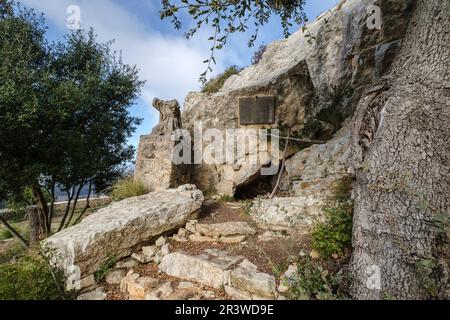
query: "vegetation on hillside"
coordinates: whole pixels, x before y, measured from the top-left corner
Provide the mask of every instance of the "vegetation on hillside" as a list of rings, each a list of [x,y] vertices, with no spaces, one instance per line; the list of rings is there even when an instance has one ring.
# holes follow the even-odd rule
[[[58,230],[68,227],[73,222],[76,204],[83,188],[88,187],[90,196],[94,189],[101,190],[123,171],[124,164],[134,157],[134,148],[127,144],[127,139],[133,134],[141,120],[130,115],[129,108],[137,99],[142,83],[138,78],[138,69],[123,63],[120,56],[110,50],[111,43],[98,43],[92,30],[88,32],[81,30],[69,34],[61,41],[50,45],[46,39],[46,27],[43,17],[11,0],[0,2],[0,119],[0,142],[2,149],[0,156],[0,198],[27,205],[38,205],[41,224],[40,228],[43,236],[50,234],[54,214],[55,190],[59,188],[66,192],[69,200]],[[88,201],[84,213],[88,208]]]
[[[112,186],[109,194],[114,201],[118,201],[133,197],[139,196],[147,194],[150,190],[141,182],[137,180],[131,176],[129,177],[123,178],[116,181]]]
[[[312,247],[318,251],[322,257],[327,258],[333,255],[342,255],[351,245],[353,221],[353,203],[351,199],[351,189],[352,177],[344,177],[336,182],[333,187],[332,194],[324,204],[322,209],[325,215],[324,221],[316,224],[313,229],[311,234],[312,238]]]
[[[285,37],[289,37],[289,30],[294,23],[300,25],[306,22],[307,18],[304,10],[305,0],[246,0],[242,1],[226,0],[222,1],[210,0],[199,1],[195,0],[184,0],[180,2],[171,0],[161,0],[163,8],[160,12],[161,19],[170,19],[175,29],[179,30],[183,27],[181,21],[178,17],[179,11],[186,11],[192,19],[195,26],[186,32],[186,37],[191,38],[203,26],[212,28],[213,32],[208,39],[211,43],[211,53],[209,58],[204,61],[207,66],[205,72],[200,75],[200,79],[204,84],[207,79],[207,74],[212,71],[212,64],[216,64],[215,55],[215,51],[221,49],[225,46],[230,35],[239,32],[248,32],[250,27],[254,27],[247,46],[252,47],[258,36],[259,28],[268,23],[273,16],[279,16]]]
[[[13,262],[0,265],[0,300],[63,300],[72,298],[72,294],[65,291],[65,277],[62,271],[50,267],[48,261],[39,254],[32,254],[23,256]]]
[[[201,90],[202,93],[208,93],[210,94],[218,92],[223,86],[226,80],[231,77],[231,76],[239,73],[241,69],[236,66],[230,66],[222,73],[211,79],[204,84]]]

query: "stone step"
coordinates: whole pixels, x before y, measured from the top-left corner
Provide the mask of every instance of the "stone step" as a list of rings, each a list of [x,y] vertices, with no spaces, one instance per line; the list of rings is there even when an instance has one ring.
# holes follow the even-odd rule
[[[203,284],[218,289],[224,288],[226,292],[231,298],[241,300],[239,299],[257,300],[266,299],[268,300],[277,298],[276,281],[273,276],[258,271],[257,266],[241,256],[234,256],[230,255],[226,252],[215,249],[207,249],[202,254],[194,256],[184,252],[174,252],[163,257],[159,267],[160,271],[174,277]]]

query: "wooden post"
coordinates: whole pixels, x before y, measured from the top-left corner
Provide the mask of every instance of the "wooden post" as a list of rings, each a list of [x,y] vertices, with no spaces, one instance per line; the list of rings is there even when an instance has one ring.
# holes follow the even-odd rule
[[[15,238],[19,240],[22,245],[27,249],[29,248],[29,246],[27,242],[10,224],[0,215],[0,223],[4,225],[11,233]]]
[[[36,246],[39,240],[40,231],[40,227],[38,210],[37,206],[31,206],[26,210],[28,210],[29,228],[29,242],[30,248],[32,248]]]

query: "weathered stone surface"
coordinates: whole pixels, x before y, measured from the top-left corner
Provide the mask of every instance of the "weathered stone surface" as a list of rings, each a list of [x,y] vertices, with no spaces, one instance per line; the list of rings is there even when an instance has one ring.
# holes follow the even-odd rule
[[[289,266],[287,271],[281,276],[280,280],[280,284],[278,287],[278,292],[283,293],[287,292],[290,288],[295,282],[297,274],[297,265],[294,264]]]
[[[151,262],[152,260],[153,262],[153,256],[148,256],[141,253],[133,253],[131,257],[137,261],[142,264],[146,264]]]
[[[254,218],[264,223],[274,225],[286,227],[307,227],[312,225],[315,219],[321,215],[321,211],[320,208],[323,200],[319,198],[305,197],[298,196],[300,197],[288,197],[268,199],[258,199],[254,201],[250,212]]]
[[[113,204],[87,217],[79,224],[54,235],[43,242],[43,247],[52,250],[52,262],[66,270],[69,275],[71,265],[80,267],[82,277],[93,274],[111,255],[120,258],[130,256],[136,247],[145,242],[155,238],[163,233],[183,226],[200,209],[203,199],[203,193],[191,185],[185,185],[177,189],[173,189],[162,192],[154,192],[143,196],[127,199]]]
[[[189,178],[188,168],[184,165],[175,165],[172,160],[173,151],[177,143],[171,139],[171,134],[159,135],[154,134],[150,135],[145,135],[141,136],[137,154],[137,159],[135,169],[135,179],[142,183],[151,190],[158,191],[176,187],[188,182]]]
[[[196,231],[200,232],[201,234],[206,236],[213,237],[241,235],[253,235],[257,232],[252,228],[251,228],[247,222],[223,222],[225,223],[209,224],[196,224]]]
[[[120,285],[120,284],[122,280],[126,275],[127,271],[126,273],[125,269],[120,269],[118,270],[112,270],[107,273],[105,280],[107,284],[116,285]]]
[[[173,300],[169,297],[174,293],[174,290],[171,282],[166,282],[159,287],[155,290],[152,291],[145,296],[145,300]]]
[[[141,277],[133,281],[129,281],[127,285],[127,291],[130,299],[135,300],[144,300],[146,297],[147,293],[151,290],[155,288],[160,284],[159,280],[149,277]]]
[[[286,161],[286,173],[283,177],[283,183],[290,186],[290,189],[295,196],[307,196],[313,198],[325,198],[329,193],[331,185],[338,179],[346,175],[348,170],[347,164],[350,153],[351,122],[347,122],[345,126],[333,136],[333,138],[326,143],[312,146],[299,152]]]
[[[94,275],[90,275],[85,277],[84,277],[80,280],[79,285],[79,289],[84,290],[82,289],[87,289],[95,287],[97,284]]]
[[[243,260],[243,257],[237,256],[230,256],[226,253],[218,250],[207,249],[200,256],[191,256],[186,253],[180,252],[172,253],[163,257],[159,267],[161,271],[169,275],[190,281],[201,283],[217,289],[228,283],[229,279],[230,270]]]
[[[288,227],[299,226],[308,226],[312,224],[315,218],[320,218],[322,212],[321,208],[325,199],[329,196],[333,185],[336,181],[347,175],[347,162],[350,152],[350,124],[348,121],[345,126],[335,134],[333,138],[325,144],[316,145],[305,149],[297,153],[286,161],[286,171],[282,178],[281,183],[285,190],[289,190],[293,197],[266,199],[259,199],[255,200],[251,212],[255,217],[268,224]]]
[[[166,244],[162,246],[160,252],[160,253],[162,256],[166,255],[170,253],[170,244]]]
[[[155,246],[146,246],[142,248],[142,254],[146,256],[152,257],[156,254],[157,250],[157,247]]]
[[[131,269],[136,267],[137,265],[138,267],[138,262],[135,260],[131,258],[127,258],[125,259],[120,261],[116,263],[115,268],[118,269]]]
[[[216,128],[222,131],[233,128],[247,128],[239,124],[239,98],[253,96],[272,95],[276,97],[275,124],[281,124],[292,129],[293,134],[300,134],[307,124],[319,124],[322,132],[309,132],[302,137],[311,138],[318,133],[323,136],[321,140],[328,140],[333,132],[339,128],[339,124],[317,115],[324,110],[347,117],[351,116],[363,91],[387,69],[404,35],[409,17],[408,1],[400,0],[385,1],[371,0],[347,0],[318,17],[314,22],[308,24],[308,32],[298,31],[287,39],[270,44],[258,64],[250,66],[227,80],[220,91],[214,94],[190,93],[186,98],[182,116],[184,128],[191,130],[195,121],[202,121],[203,129]],[[233,195],[236,190],[255,181],[260,176],[259,172],[265,161],[261,160],[257,165],[245,165],[238,167],[232,164],[206,165],[199,165],[191,170],[192,181],[202,190],[216,189],[218,193]],[[383,13],[383,30],[368,30],[367,25],[367,8],[374,4],[380,6]],[[290,156],[305,147],[294,147],[288,152]],[[252,128],[273,127],[278,125],[253,125]]]
[[[234,300],[252,300],[252,296],[251,293],[237,289],[231,286],[227,286],[229,285],[225,286],[225,292]]]
[[[98,288],[96,290],[82,294],[77,297],[77,300],[94,301],[106,300],[107,296],[103,288]]]
[[[251,263],[248,260],[241,263],[238,268],[233,270],[230,275],[230,285],[235,288],[241,291],[249,292],[254,300],[258,299],[275,299],[276,295],[276,282],[274,277],[265,273],[258,272],[256,266]]]
[[[172,239],[177,242],[181,242],[181,243],[189,241],[184,237],[182,236],[175,234],[177,235],[173,235]]]
[[[216,242],[219,240],[211,237],[203,236],[193,234],[189,236],[189,240],[192,242],[212,242],[210,243]]]
[[[131,270],[121,281],[120,286],[120,291],[123,293],[128,293],[128,286],[131,284],[135,283],[136,280],[140,277],[139,274],[135,273],[134,274]]]
[[[160,247],[166,244],[167,241],[165,237],[161,237],[157,239],[155,243],[156,246],[159,247]]]
[[[221,237],[219,240],[220,242],[230,244],[240,243],[244,241],[245,241],[246,237],[247,236],[243,235],[241,236],[233,236]]]
[[[174,130],[182,128],[181,119],[180,106],[177,100],[166,101],[156,98],[152,102],[153,107],[160,112],[160,119],[158,125],[153,129],[152,134],[157,134],[162,135],[167,134],[171,134]]]

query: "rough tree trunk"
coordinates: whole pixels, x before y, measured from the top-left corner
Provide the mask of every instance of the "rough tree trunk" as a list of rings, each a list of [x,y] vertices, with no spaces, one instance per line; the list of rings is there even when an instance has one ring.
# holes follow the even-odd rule
[[[449,288],[449,266],[448,225],[450,202],[450,80],[449,76],[450,42],[450,0],[417,0],[414,9],[406,37],[389,73],[382,81],[363,96],[355,116],[352,163],[356,178],[354,193],[355,205],[353,244],[354,249],[351,267],[353,275],[352,294],[357,299],[375,299],[392,298],[403,299],[448,298]],[[378,287],[378,270],[380,282]]]

